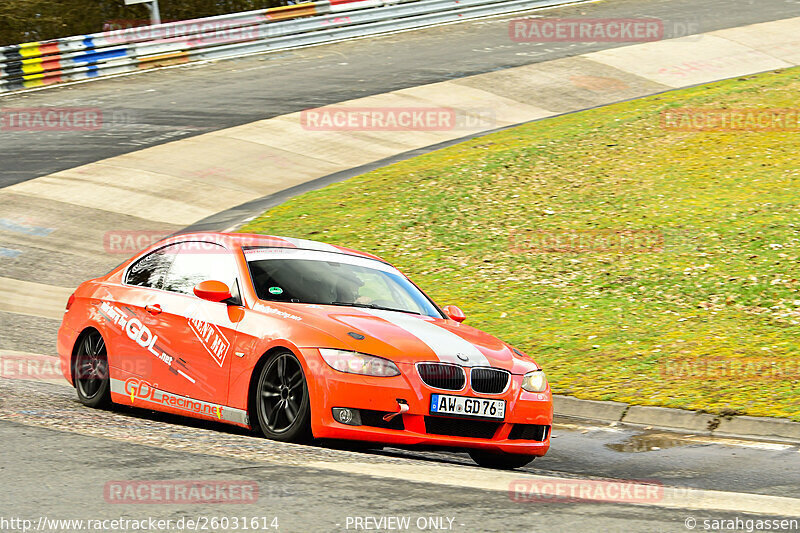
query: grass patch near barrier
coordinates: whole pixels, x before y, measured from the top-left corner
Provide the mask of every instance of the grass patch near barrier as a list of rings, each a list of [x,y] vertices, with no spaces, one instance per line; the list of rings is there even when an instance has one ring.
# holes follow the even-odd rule
[[[677,132],[661,127],[660,112],[675,108],[798,108],[800,70],[792,69],[711,84],[535,122],[407,160],[295,198],[266,212],[240,231],[308,238],[374,252],[395,264],[441,304],[456,304],[466,311],[467,322],[521,348],[544,366],[555,392],[585,398],[704,410],[714,413],[788,417],[800,421],[800,143],[800,132]],[[638,245],[620,247],[617,238],[637,239]]]

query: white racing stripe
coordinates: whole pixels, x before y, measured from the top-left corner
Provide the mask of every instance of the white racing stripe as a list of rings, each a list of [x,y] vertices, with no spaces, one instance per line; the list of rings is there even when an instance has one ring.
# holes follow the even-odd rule
[[[298,248],[312,250],[342,253],[339,249],[332,245],[320,242],[310,240],[288,237],[279,236],[279,238],[284,240],[292,244]]]
[[[363,267],[381,271],[402,276],[402,274],[393,267],[385,263],[370,258],[347,254],[342,252],[333,252],[318,250],[312,250],[276,247],[260,247],[247,250],[246,257],[248,261],[279,259],[309,260],[331,262]]]
[[[474,345],[455,334],[437,325],[417,316],[399,312],[370,309],[365,309],[360,310],[387,321],[411,334],[430,347],[440,361],[471,367],[476,366],[491,366],[490,362]]]

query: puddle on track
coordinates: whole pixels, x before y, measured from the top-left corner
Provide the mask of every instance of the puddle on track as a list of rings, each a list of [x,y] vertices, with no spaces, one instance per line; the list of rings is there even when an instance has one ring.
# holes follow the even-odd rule
[[[631,436],[622,442],[605,444],[606,447],[615,451],[629,453],[635,453],[653,451],[670,448],[695,444],[685,438],[663,433],[645,433]]]

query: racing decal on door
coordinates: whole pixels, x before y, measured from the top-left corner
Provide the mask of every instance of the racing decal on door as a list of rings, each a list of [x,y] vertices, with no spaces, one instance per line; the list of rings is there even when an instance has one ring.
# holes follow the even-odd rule
[[[222,367],[227,354],[230,348],[230,343],[217,325],[202,320],[196,317],[189,317],[188,321],[190,328],[206,350],[220,367]]]
[[[204,416],[235,423],[248,425],[249,423],[246,411],[170,393],[159,389],[153,384],[145,380],[137,378],[129,378],[124,381],[110,378],[111,393],[121,394],[130,399],[133,406],[140,402],[167,406],[187,413]]]
[[[296,321],[300,321],[304,320],[301,317],[258,302],[253,305],[253,309],[264,313],[278,316],[282,318],[290,319]]]
[[[194,384],[196,380],[187,374],[188,368],[185,362],[166,353],[157,346],[158,336],[153,334],[151,330],[135,316],[130,316],[117,307],[106,302],[101,302],[98,309],[100,314],[112,325],[119,329],[118,334],[125,333],[131,340],[151,354],[158,360],[167,365],[172,373],[181,376]]]

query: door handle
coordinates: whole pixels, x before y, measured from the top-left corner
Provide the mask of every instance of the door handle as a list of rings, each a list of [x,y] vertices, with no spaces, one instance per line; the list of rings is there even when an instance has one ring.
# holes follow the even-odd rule
[[[157,304],[153,304],[155,305],[146,305],[145,307],[145,311],[146,311],[152,315],[157,315],[161,313],[162,312],[162,308]]]

